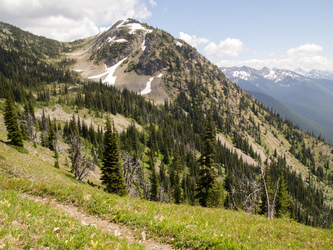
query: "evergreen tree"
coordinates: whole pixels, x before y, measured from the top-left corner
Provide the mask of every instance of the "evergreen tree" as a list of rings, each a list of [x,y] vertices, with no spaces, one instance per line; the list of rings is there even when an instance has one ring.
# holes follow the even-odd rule
[[[199,159],[200,168],[199,173],[198,191],[197,198],[199,198],[199,203],[203,206],[207,206],[207,200],[210,188],[213,191],[213,187],[216,177],[217,179],[217,174],[215,170],[217,164],[215,163],[214,159],[216,151],[216,132],[215,125],[210,109],[207,115],[207,123],[204,132],[203,138],[204,148],[204,152]]]
[[[278,189],[276,200],[276,205],[275,209],[276,213],[276,217],[280,217],[287,212],[289,206],[289,202],[288,195],[286,190],[286,186],[283,174],[281,174]]]
[[[106,126],[106,130],[104,136],[104,149],[102,161],[103,164],[101,170],[102,170],[102,174],[101,178],[102,182],[106,187],[106,191],[112,193],[119,194],[117,195],[123,196],[127,194],[126,185],[124,180],[123,171],[120,161],[120,154],[118,142],[118,136],[113,125],[111,125],[110,117],[107,117]]]
[[[49,126],[48,137],[48,148],[51,150],[56,150],[56,136],[55,131],[53,127],[54,126]]]
[[[18,118],[15,106],[14,107],[14,102],[12,97],[10,93],[8,95],[5,107],[5,116],[4,114],[5,123],[7,130],[7,137],[10,141],[11,144],[19,147],[23,147],[23,138],[21,129],[18,122]]]
[[[159,191],[159,200],[162,202],[169,202],[170,200],[170,192],[169,194],[170,186],[170,182],[169,178],[166,173],[166,167],[163,162],[162,162],[160,166],[159,167],[160,188]]]
[[[178,172],[176,172],[175,179],[175,183],[174,190],[173,194],[174,198],[176,204],[180,204],[182,200],[182,190],[180,180],[180,173]]]
[[[24,125],[23,121],[23,117],[21,117],[19,118],[20,122],[19,125],[21,133],[22,138],[23,140],[27,140],[29,139],[28,134]]]
[[[54,166],[54,167],[59,169],[60,168],[58,159],[56,159]]]
[[[152,151],[150,151],[149,162],[150,169],[151,171],[150,178],[149,178],[151,183],[150,194],[150,200],[153,201],[157,201],[158,199],[158,178],[155,167],[154,160],[154,152]]]
[[[207,200],[206,203],[207,207],[223,207],[224,199],[224,192],[223,181],[216,179],[215,180],[211,189],[208,190]]]
[[[48,129],[48,124],[47,119],[45,114],[45,110],[43,109],[41,121],[41,123],[39,127],[41,130],[41,144],[43,147],[47,147],[48,145],[48,135],[47,137]]]
[[[182,196],[182,191],[180,179],[181,165],[180,152],[178,144],[177,145],[175,150],[174,157],[172,167],[172,175],[173,179],[172,181],[173,197],[176,204],[178,204],[181,202]]]

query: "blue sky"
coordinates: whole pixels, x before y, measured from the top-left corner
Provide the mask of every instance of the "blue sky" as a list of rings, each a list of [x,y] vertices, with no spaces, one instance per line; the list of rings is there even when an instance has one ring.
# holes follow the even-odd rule
[[[263,66],[293,69],[300,67],[306,70],[315,69],[329,70],[333,71],[333,34],[332,30],[333,18],[333,0],[317,0],[313,1],[305,0],[274,1],[266,0],[210,0],[202,1],[148,0],[74,0],[70,1],[64,0],[0,0],[0,20],[14,25],[37,34],[64,41],[87,37],[98,33],[100,28],[110,26],[120,19],[131,17],[168,32],[177,38],[181,38],[197,48],[197,50],[213,62],[220,66],[249,66],[261,69]]]
[[[300,67],[307,69],[316,68],[333,70],[333,35],[332,31],[333,17],[333,1],[300,1],[296,0],[282,1],[257,0],[211,1],[186,1],[163,0],[156,1],[156,5],[152,10],[153,15],[146,20],[149,24],[166,30],[176,37],[180,37],[180,32],[199,38],[205,38],[210,41],[196,46],[199,51],[212,61],[221,66],[247,65],[259,68],[264,66],[294,69]],[[228,48],[233,49],[235,53],[222,53]],[[210,43],[214,43],[210,54],[207,48]],[[229,41],[229,45],[223,45],[223,41]]]

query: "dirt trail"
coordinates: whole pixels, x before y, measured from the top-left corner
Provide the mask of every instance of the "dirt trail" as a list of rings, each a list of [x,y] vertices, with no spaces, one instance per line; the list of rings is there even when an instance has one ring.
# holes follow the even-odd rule
[[[96,216],[85,214],[79,211],[78,208],[70,204],[69,205],[65,205],[53,199],[39,197],[26,194],[22,194],[22,197],[32,200],[40,204],[46,204],[50,205],[59,210],[66,213],[69,216],[81,222],[83,226],[91,225],[101,229],[102,231],[107,233],[124,239],[129,243],[134,243],[136,242],[142,245],[147,249],[172,249],[171,245],[168,245],[158,242],[151,238],[147,239],[146,233],[143,229],[140,233],[140,239],[136,239],[134,231],[123,225],[116,224],[104,219],[99,218]]]

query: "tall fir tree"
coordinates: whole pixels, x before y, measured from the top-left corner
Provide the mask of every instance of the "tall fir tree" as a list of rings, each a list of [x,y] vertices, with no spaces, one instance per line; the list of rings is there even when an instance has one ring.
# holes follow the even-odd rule
[[[174,153],[174,157],[173,161],[172,166],[173,175],[172,173],[173,179],[172,183],[173,185],[172,187],[173,191],[173,197],[176,204],[177,204],[181,203],[182,199],[182,192],[180,176],[182,167],[181,166],[180,151],[179,146],[177,143],[176,148]]]
[[[155,167],[154,158],[154,152],[150,150],[149,161],[149,165],[151,172],[150,177],[149,177],[151,185],[150,192],[150,200],[153,201],[157,201],[158,199],[158,186],[159,188],[158,178]]]
[[[5,116],[4,114],[5,123],[7,130],[7,137],[12,145],[20,147],[23,147],[23,138],[21,129],[18,122],[18,118],[12,95],[9,93],[6,101],[5,110]]]
[[[204,152],[199,159],[200,170],[199,171],[199,179],[197,192],[197,197],[201,206],[207,206],[207,199],[209,191],[213,189],[214,183],[217,177],[217,174],[215,169],[217,165],[214,160],[215,155],[216,151],[216,130],[214,121],[212,115],[211,110],[209,110],[207,116],[207,123],[204,132],[203,138],[204,148]]]
[[[118,136],[113,124],[112,125],[110,119],[111,118],[107,117],[106,126],[106,130],[104,136],[104,149],[102,161],[102,177],[101,175],[102,184],[104,184],[107,192],[117,194],[124,197],[127,193],[126,185],[124,180],[124,176],[122,166],[120,162],[120,152],[118,142]]]
[[[286,188],[286,185],[283,174],[280,175],[280,180],[277,193],[276,200],[275,213],[276,211],[276,217],[280,218],[280,217],[288,211],[289,205],[289,199]]]

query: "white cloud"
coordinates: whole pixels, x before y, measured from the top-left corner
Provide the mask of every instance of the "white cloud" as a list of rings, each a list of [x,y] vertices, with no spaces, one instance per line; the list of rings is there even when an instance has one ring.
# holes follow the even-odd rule
[[[226,40],[220,42],[218,45],[213,42],[209,43],[204,49],[204,50],[207,55],[207,56],[212,57],[214,58],[227,56],[228,57],[235,57],[239,56],[244,49],[244,45],[243,42],[238,39],[227,38]]]
[[[152,7],[156,7],[157,5],[155,1],[153,0],[149,0],[149,4],[150,3]]]
[[[52,17],[53,16],[36,20],[25,28],[33,33],[38,34],[52,38],[61,41],[70,41],[79,38],[83,38],[91,36],[100,32],[94,22],[86,18],[82,20],[77,21],[63,17],[64,16]]]
[[[269,57],[262,59],[240,60],[221,60],[216,63],[219,67],[242,66],[247,66],[252,67],[258,69],[265,67],[273,68],[274,67],[278,68],[294,70],[299,67],[307,71],[312,69],[331,70],[333,69],[333,60],[316,54],[324,49],[320,46],[315,44],[305,44],[296,48],[292,48],[288,50],[285,54],[281,55],[277,55],[273,53],[269,55]]]
[[[314,44],[305,44],[296,48],[292,48],[287,51],[287,55],[293,57],[299,57],[310,56],[322,51],[322,47],[318,45]]]
[[[194,47],[196,47],[200,44],[205,44],[209,42],[210,41],[206,38],[203,38],[197,37],[194,35],[192,35],[192,36],[183,32],[179,32],[179,38],[183,40],[189,44]]]
[[[145,19],[151,16],[151,12],[147,8],[145,0],[97,0],[93,1],[89,0],[50,0],[46,1],[42,0],[5,0],[0,2],[0,14],[2,21],[15,25],[35,33],[41,35],[59,40],[63,40],[68,41],[93,35],[98,33],[98,27],[110,25],[121,19],[130,18],[135,18],[141,20]],[[151,6],[157,6],[153,0],[149,0]]]

